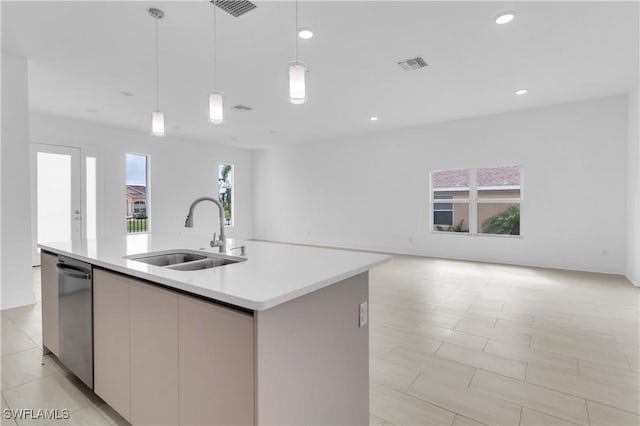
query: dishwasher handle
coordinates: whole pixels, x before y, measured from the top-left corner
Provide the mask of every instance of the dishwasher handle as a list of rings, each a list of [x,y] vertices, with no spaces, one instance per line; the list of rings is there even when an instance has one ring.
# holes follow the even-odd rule
[[[85,269],[78,267],[61,263],[57,263],[56,267],[59,273],[63,275],[69,276],[74,278],[85,279],[91,279],[91,273]]]

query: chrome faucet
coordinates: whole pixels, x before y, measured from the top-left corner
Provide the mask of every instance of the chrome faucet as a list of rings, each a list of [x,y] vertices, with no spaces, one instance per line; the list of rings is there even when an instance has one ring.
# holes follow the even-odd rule
[[[201,197],[197,199],[190,205],[188,214],[185,221],[185,227],[192,228],[193,226],[193,212],[196,205],[203,201],[211,201],[218,207],[219,211],[220,233],[219,239],[218,240],[215,232],[212,240],[210,243],[210,247],[219,247],[219,252],[224,253],[225,249],[226,242],[224,220],[224,210],[223,206],[221,202],[213,198],[209,197]]]

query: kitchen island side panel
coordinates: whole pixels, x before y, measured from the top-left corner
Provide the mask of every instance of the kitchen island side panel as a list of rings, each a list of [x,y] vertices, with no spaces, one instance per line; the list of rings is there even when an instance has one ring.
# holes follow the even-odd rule
[[[42,321],[43,343],[43,351],[45,354],[49,351],[53,353],[57,356],[59,355],[59,317],[58,294],[58,274],[57,270],[58,256],[43,251],[41,254],[41,277]]]
[[[256,312],[256,381],[257,421],[259,425],[281,424],[366,425],[369,420],[369,327],[359,327],[359,305],[368,301],[368,271],[265,311]]]

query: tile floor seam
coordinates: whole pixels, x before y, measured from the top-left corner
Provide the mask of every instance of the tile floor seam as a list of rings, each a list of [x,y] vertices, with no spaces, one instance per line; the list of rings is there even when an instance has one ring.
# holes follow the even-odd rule
[[[623,413],[638,417],[640,417],[640,412],[632,412],[626,409],[621,408],[613,406],[609,404],[591,399],[592,398],[581,398],[584,399],[586,403],[587,402],[591,402],[595,404],[601,405],[611,409],[623,412]],[[588,403],[587,406],[588,408]]]
[[[520,416],[518,424],[519,426],[522,425],[522,419],[524,406],[521,405],[520,410]]]
[[[397,391],[398,392],[402,393],[407,396],[418,400],[436,407],[440,409],[448,412],[453,414],[455,420],[455,416],[460,415],[464,417],[468,417],[460,413],[455,412],[450,409],[443,407],[433,402],[423,398],[415,394],[405,392]],[[423,374],[424,373],[420,373],[419,375]]]
[[[552,355],[559,356],[567,358],[575,359],[577,361],[581,361],[596,364],[613,369],[621,369],[616,366],[620,364],[613,365],[609,363],[604,362],[600,360],[596,360],[592,359],[590,360],[582,358],[578,356],[566,354],[567,353],[558,352],[553,350],[540,348],[536,347],[536,348],[531,347],[530,349],[538,351],[548,352]],[[630,369],[628,370],[631,372],[634,370]],[[623,355],[622,353],[618,355]],[[588,349],[583,349],[586,350]],[[626,362],[626,357],[625,360]]]
[[[436,356],[439,350],[441,349],[445,342],[444,341],[440,341],[440,344],[438,348],[432,355],[432,357],[436,358]],[[443,358],[439,358],[437,359],[441,359]]]
[[[470,389],[471,384],[478,370],[478,368],[476,368],[473,373],[467,385],[467,388]]]
[[[489,353],[487,352],[486,351],[486,347],[487,347],[490,340],[494,340],[493,339],[487,338],[487,341],[485,343],[481,352],[482,352]]]
[[[419,371],[416,375],[411,382],[402,392],[406,394],[407,392],[413,385],[423,372]]]
[[[570,419],[566,417],[561,417],[556,414],[552,414],[535,407],[531,406],[531,404],[527,401],[523,403],[521,402],[516,402],[509,400],[505,399],[490,392],[485,391],[481,389],[473,388],[477,391],[509,403],[519,405],[530,410],[533,410],[538,412],[561,420],[565,422],[576,424],[581,424],[579,423],[575,423],[575,420]],[[583,398],[573,397],[574,398],[580,400],[580,399],[584,400]]]
[[[468,418],[482,424],[486,424],[467,415],[453,411],[450,409],[442,406],[436,403],[423,398],[415,394],[406,393],[406,395],[419,400],[423,402],[427,403],[450,413],[454,414],[454,422],[455,420],[455,416],[460,416]]]
[[[37,381],[49,376],[53,375],[57,373],[61,373],[60,371],[56,371],[56,372],[46,375],[39,377],[37,377],[31,380],[26,381],[17,385],[2,389],[2,392],[9,391],[21,386]]]
[[[591,424],[591,422],[590,417],[588,404],[586,398],[585,401],[585,407],[587,415],[587,420],[589,424],[590,426]]]
[[[559,393],[573,397],[578,399],[587,400],[602,405],[606,405],[607,407],[626,412],[626,413],[633,414],[637,416],[640,415],[640,413],[634,413],[622,408],[613,406],[604,402],[598,401],[592,399],[588,399],[584,397],[566,392],[561,390],[555,389],[531,382],[527,380],[525,383],[545,389],[551,391]]]
[[[541,410],[537,408],[528,407],[524,407],[531,411],[533,411],[546,416],[552,417],[555,419],[577,425],[580,423],[576,423],[572,420],[568,420],[558,416]]]

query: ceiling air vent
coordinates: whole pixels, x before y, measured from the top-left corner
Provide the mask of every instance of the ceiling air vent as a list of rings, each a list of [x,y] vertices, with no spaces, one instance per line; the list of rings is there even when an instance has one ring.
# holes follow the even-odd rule
[[[416,70],[427,67],[428,65],[425,60],[421,56],[397,62],[402,69],[406,71]]]
[[[234,110],[242,112],[251,111],[253,108],[243,105],[239,104],[232,107]]]
[[[235,17],[239,17],[256,8],[257,6],[249,1],[245,0],[209,0],[213,5],[219,7],[219,8]]]

